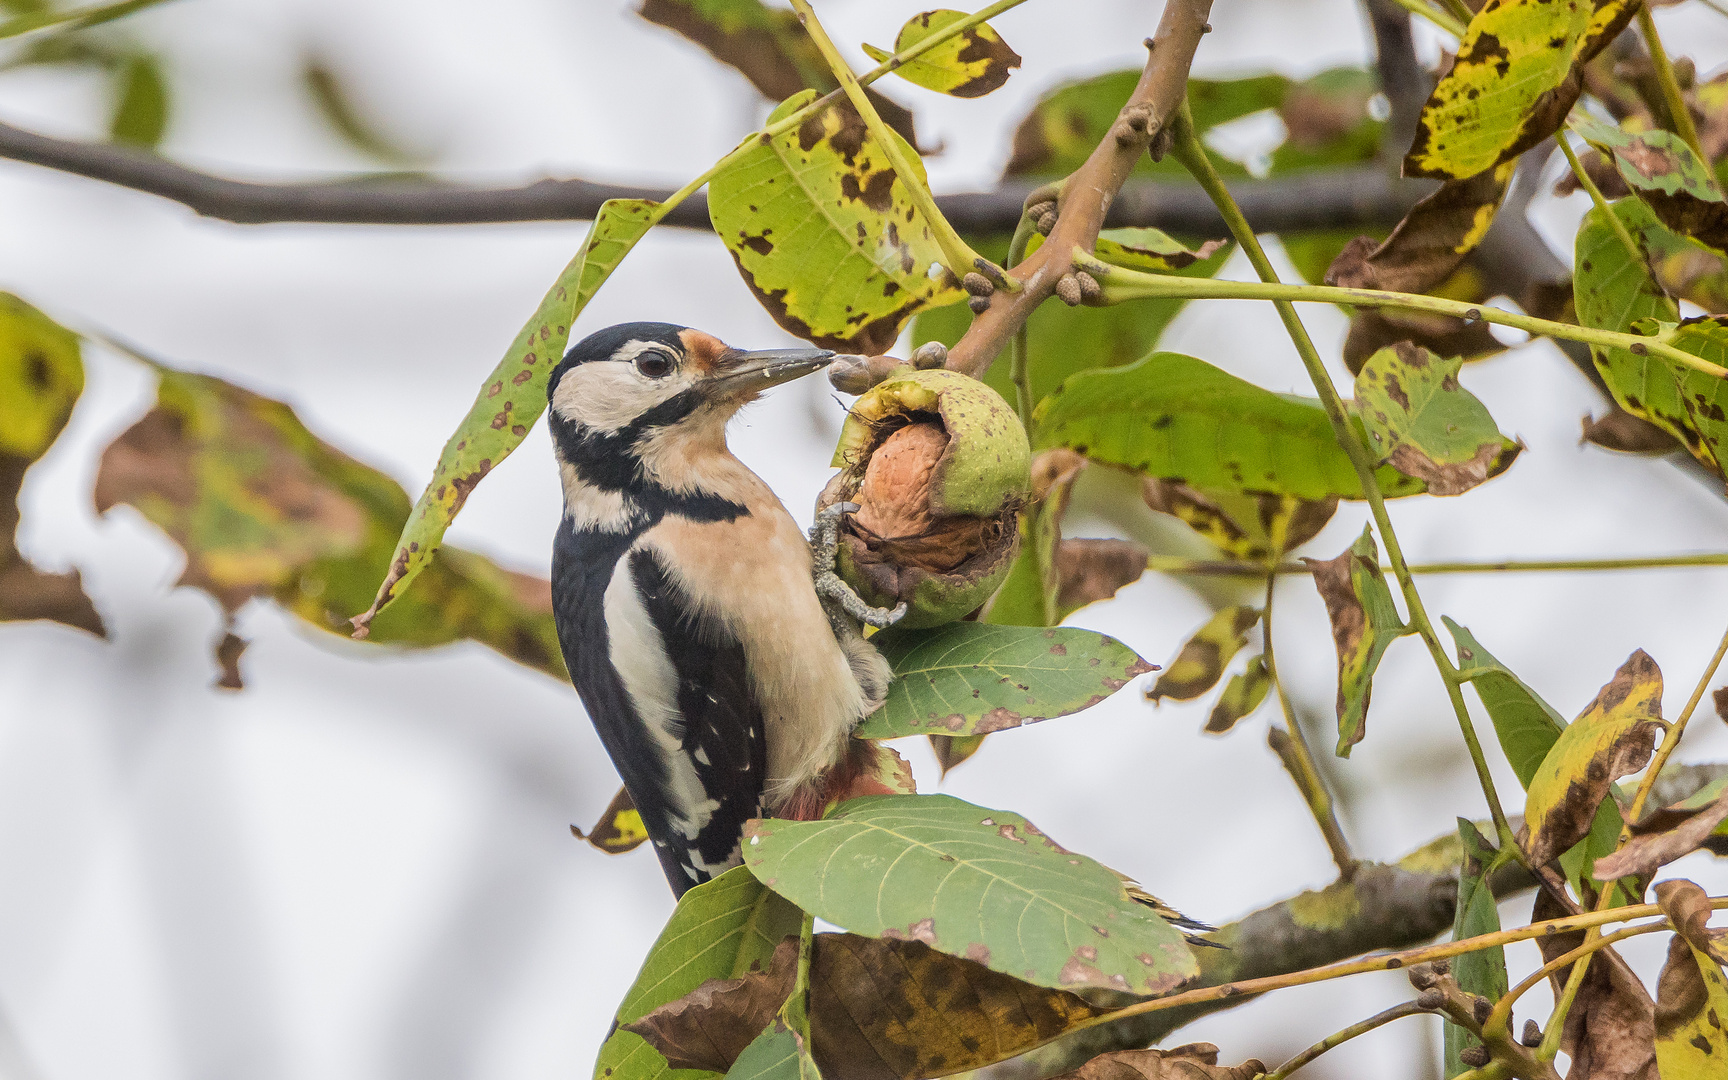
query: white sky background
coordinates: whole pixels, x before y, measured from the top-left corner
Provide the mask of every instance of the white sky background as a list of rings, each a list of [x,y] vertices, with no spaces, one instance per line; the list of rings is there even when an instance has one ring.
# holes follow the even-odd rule
[[[92,347],[86,396],[57,447],[25,484],[22,547],[43,568],[79,567],[114,637],[107,644],[52,625],[0,625],[0,1076],[7,1080],[442,1080],[586,1077],[614,1007],[673,904],[651,854],[607,858],[575,840],[616,790],[617,779],[570,689],[471,645],[409,655],[345,645],[260,604],[244,612],[246,692],[210,690],[218,612],[205,595],[173,588],[180,551],[128,509],[97,521],[89,499],[97,451],[148,407],[150,380],[136,364]],[[145,195],[0,162],[0,283],[75,326],[108,330],[156,355],[290,401],[314,431],[418,491],[478,383],[584,234],[581,223],[441,228],[222,225]],[[366,166],[322,127],[294,83],[298,49],[323,47],[369,110],[455,175],[507,182],[547,174],[677,184],[731,147],[768,109],[738,75],[614,1],[180,0],[126,24],[165,51],[178,106],[166,153],[234,176],[289,179]],[[1219,923],[1331,878],[1326,849],[1263,739],[1270,707],[1225,740],[1199,735],[1209,701],[1154,711],[1129,690],[1087,714],[996,737],[940,790],[1025,814],[1064,843],[1122,869],[1194,916]],[[1578,446],[1578,418],[1600,403],[1558,353],[1544,344],[1471,366],[1464,380],[1530,448],[1508,475],[1462,500],[1405,500],[1392,511],[1411,560],[1661,553],[1722,548],[1728,505],[1673,468]],[[1451,614],[1569,716],[1637,646],[1668,672],[1667,715],[1676,715],[1723,628],[1728,571],[1692,570],[1585,576],[1443,577],[1422,582],[1430,612]],[[1418,642],[1394,647],[1378,677],[1368,736],[1348,762],[1331,762],[1358,853],[1388,859],[1484,811],[1436,675]],[[964,103],[902,85],[882,88],[916,108],[939,190],[988,187],[1006,159],[1011,128],[1039,93],[1064,79],[1140,64],[1154,4],[1034,2],[997,21],[1026,64],[998,94]],[[785,344],[712,236],[663,229],[649,236],[582,316],[579,333],[631,318],[687,322],[743,347]],[[1367,56],[1361,21],[1350,0],[1220,0],[1196,72],[1304,74]],[[1179,1033],[1271,1062],[1412,992],[1388,974],[1277,994]],[[842,414],[826,384],[814,379],[778,390],[734,425],[733,446],[806,521]],[[560,498],[542,427],[473,496],[450,539],[544,574]],[[1302,369],[1267,305],[1192,305],[1164,341],[1276,390],[1306,390]],[[1209,613],[1207,597],[1151,576],[1070,621],[1112,633],[1162,663]],[[0,119],[58,134],[96,136],[106,110],[101,85],[59,71],[0,75]],[[1321,603],[1303,578],[1279,592],[1279,664],[1311,715],[1329,716],[1334,664]],[[1310,1066],[1312,1076],[1427,1076],[1421,1020],[1381,1030]],[[1728,21],[1695,4],[1659,14],[1670,45],[1709,72],[1728,60]],[[830,0],[819,7],[838,42],[888,44],[915,4]],[[1083,490],[1074,535],[1136,534],[1177,550],[1178,534],[1140,511],[1109,521]],[[1728,730],[1706,712],[1689,732],[1681,760],[1728,759]],[[1365,509],[1348,505],[1308,552],[1335,555],[1361,529]],[[1585,197],[1542,204],[1542,226],[1566,249]],[[1334,308],[1304,309],[1323,351],[1335,358],[1346,327]],[[1697,855],[1674,868],[1721,893],[1728,869]],[[1652,977],[1663,945],[1648,937],[1627,950]],[[924,790],[938,787],[929,753],[908,743]],[[1515,808],[1517,781],[1500,767],[1500,789]]]

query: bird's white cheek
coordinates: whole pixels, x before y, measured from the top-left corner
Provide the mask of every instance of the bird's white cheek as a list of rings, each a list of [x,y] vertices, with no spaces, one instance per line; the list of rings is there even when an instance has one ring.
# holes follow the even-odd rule
[[[552,408],[564,419],[603,434],[615,433],[655,406],[688,388],[689,380],[679,373],[659,380],[641,375],[631,364],[618,362],[597,362],[575,366],[564,374],[551,399]]]

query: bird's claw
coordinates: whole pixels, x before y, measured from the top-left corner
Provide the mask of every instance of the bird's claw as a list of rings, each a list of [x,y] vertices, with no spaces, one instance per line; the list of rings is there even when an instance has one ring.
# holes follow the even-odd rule
[[[861,623],[880,629],[893,625],[905,615],[908,606],[903,601],[891,609],[872,607],[861,598],[856,591],[839,576],[835,569],[840,524],[843,517],[860,509],[856,503],[842,502],[832,505],[819,512],[809,533],[814,565],[814,587],[832,621],[838,620],[840,611]]]

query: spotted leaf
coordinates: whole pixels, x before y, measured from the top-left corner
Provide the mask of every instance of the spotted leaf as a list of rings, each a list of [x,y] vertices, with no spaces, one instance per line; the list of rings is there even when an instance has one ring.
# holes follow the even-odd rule
[[[979,97],[1001,87],[1022,60],[987,23],[979,23],[940,43],[916,58],[894,67],[894,74],[916,85],[960,98]],[[965,13],[943,9],[916,14],[904,24],[897,37],[894,53],[905,52],[932,35],[967,17]],[[880,64],[890,59],[890,52],[865,44],[862,50]]]
[[[1355,379],[1356,411],[1368,433],[1368,444],[1377,457],[1405,474],[1425,481],[1430,494],[1442,496],[1458,495],[1484,482],[1492,472],[1506,467],[1522,447],[1502,436],[1485,406],[1457,382],[1463,359],[1443,359],[1415,344],[1403,342],[1374,352]]]
[[[1620,668],[1582,715],[1563,730],[1529,783],[1525,811],[1527,836],[1523,842],[1533,865],[1542,866],[1588,835],[1614,780],[1642,768],[1649,758],[1661,729],[1661,673],[1654,660],[1640,649]]]
[[[1336,708],[1339,728],[1338,756],[1347,757],[1352,746],[1364,737],[1373,675],[1385,650],[1399,636],[1413,631],[1402,623],[1379,565],[1378,549],[1367,526],[1349,550],[1331,560],[1304,559],[1327,609],[1338,659],[1338,688]]]
[[[874,797],[849,801],[820,821],[757,820],[746,826],[745,863],[764,883],[824,921],[865,936],[914,940],[1040,986],[1070,989],[1093,987],[1150,995],[1169,991],[1199,970],[1180,932],[1131,897],[1119,876],[1091,859],[1067,851],[1019,815],[983,808],[944,795]]]
[[[1132,468],[1149,476],[1180,480],[1207,491],[1263,492],[1316,500],[1363,497],[1359,477],[1334,436],[1327,414],[1318,400],[1269,392],[1191,356],[1158,351],[1127,367],[1081,372],[1072,376],[1038,406],[1034,416],[1034,450],[1065,446],[1095,461]],[[1381,488],[1390,497],[1423,491],[1422,483],[1384,467],[1377,473]]]
[[[1204,728],[1206,734],[1226,734],[1241,720],[1255,712],[1266,699],[1272,687],[1272,679],[1263,655],[1255,655],[1248,661],[1244,672],[1232,676],[1215,703]]]
[[[1036,628],[962,621],[924,630],[887,630],[871,638],[896,674],[885,703],[854,729],[859,738],[882,739],[918,734],[964,736],[1008,729],[1076,712],[1103,701],[1133,678],[1154,668],[1124,645],[1096,632],[1070,627]]]
[[[757,143],[711,180],[709,208],[713,224],[751,290],[783,329],[822,347],[874,356],[891,348],[905,322],[919,309],[964,298],[956,280],[941,267],[939,247],[883,152],[850,107],[835,104],[775,139]],[[813,100],[814,91],[790,97],[770,117],[771,124]],[[902,140],[900,149],[925,181],[916,151]]]
[[[1260,610],[1247,606],[1229,606],[1219,610],[1183,644],[1177,656],[1159,676],[1152,688],[1147,691],[1146,699],[1156,704],[1166,697],[1183,701],[1197,698],[1216,685],[1229,663],[1246,644],[1246,633],[1259,622]]]
[[[1677,304],[1651,276],[1646,258],[1633,259],[1599,210],[1588,212],[1576,238],[1575,305],[1581,325],[1629,333],[1636,326],[1669,326],[1671,344],[1720,366],[1728,363],[1728,333],[1719,320],[1710,318],[1681,322]],[[1626,411],[1653,424],[1679,440],[1695,458],[1721,474],[1724,438],[1728,438],[1728,382],[1647,352],[1591,346],[1595,362],[1617,404]],[[1656,245],[1684,242],[1658,222],[1648,205],[1636,199],[1623,199],[1611,208],[1644,252]]]
[[[483,384],[471,408],[445,446],[429,484],[414,505],[371,605],[353,620],[356,635],[364,636],[379,613],[429,564],[447,529],[478,482],[517,447],[547,405],[547,378],[566,350],[573,321],[615,268],[664,212],[660,204],[646,200],[620,199],[603,203],[582,245]]]
[[[1662,1080],[1711,1080],[1722,1075],[1724,1061],[1728,1061],[1728,981],[1722,969],[1721,931],[1710,931],[1703,925],[1710,915],[1708,897],[1696,883],[1682,880],[1663,882],[1656,887],[1660,904],[1679,930],[1671,939],[1667,959],[1658,980],[1655,1014],[1655,1057]]]
[[[1458,834],[1462,849],[1453,931],[1453,940],[1461,940],[1501,930],[1496,902],[1486,879],[1497,853],[1470,821],[1458,817]],[[1508,992],[1508,978],[1503,947],[1495,947],[1453,957],[1451,973],[1460,989],[1495,1002]],[[1445,1076],[1456,1077],[1468,1071],[1459,1054],[1467,1047],[1481,1044],[1481,1040],[1461,1026],[1448,1021],[1444,1026]]]
[[[1232,559],[1261,562],[1286,553],[1313,539],[1337,511],[1337,496],[1311,501],[1294,496],[1263,493],[1249,494],[1198,490],[1182,482],[1148,477],[1141,483],[1144,500],[1153,509],[1180,519],[1222,554]]]
[[[1692,237],[1718,252],[1728,252],[1728,204],[1710,169],[1677,134],[1656,128],[1636,133],[1581,114],[1572,119],[1570,127],[1613,158],[1621,177],[1630,189],[1645,201],[1663,225],[1674,232]]]
[[[1639,7],[1635,0],[1489,0],[1470,22],[1451,68],[1437,85],[1422,112],[1417,136],[1404,162],[1404,175],[1461,181],[1507,162],[1559,129],[1582,90],[1582,66],[1625,28]]]

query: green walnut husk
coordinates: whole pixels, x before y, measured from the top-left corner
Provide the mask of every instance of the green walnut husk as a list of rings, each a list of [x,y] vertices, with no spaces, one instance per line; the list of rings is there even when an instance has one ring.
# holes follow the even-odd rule
[[[841,524],[837,571],[869,604],[886,608],[905,601],[909,610],[898,625],[913,629],[958,621],[984,604],[1006,577],[1019,540],[1018,518],[1030,492],[1030,447],[1014,411],[993,389],[956,371],[908,369],[881,382],[857,400],[843,428],[832,464],[841,469],[817,501],[819,510],[841,501],[860,504]]]

